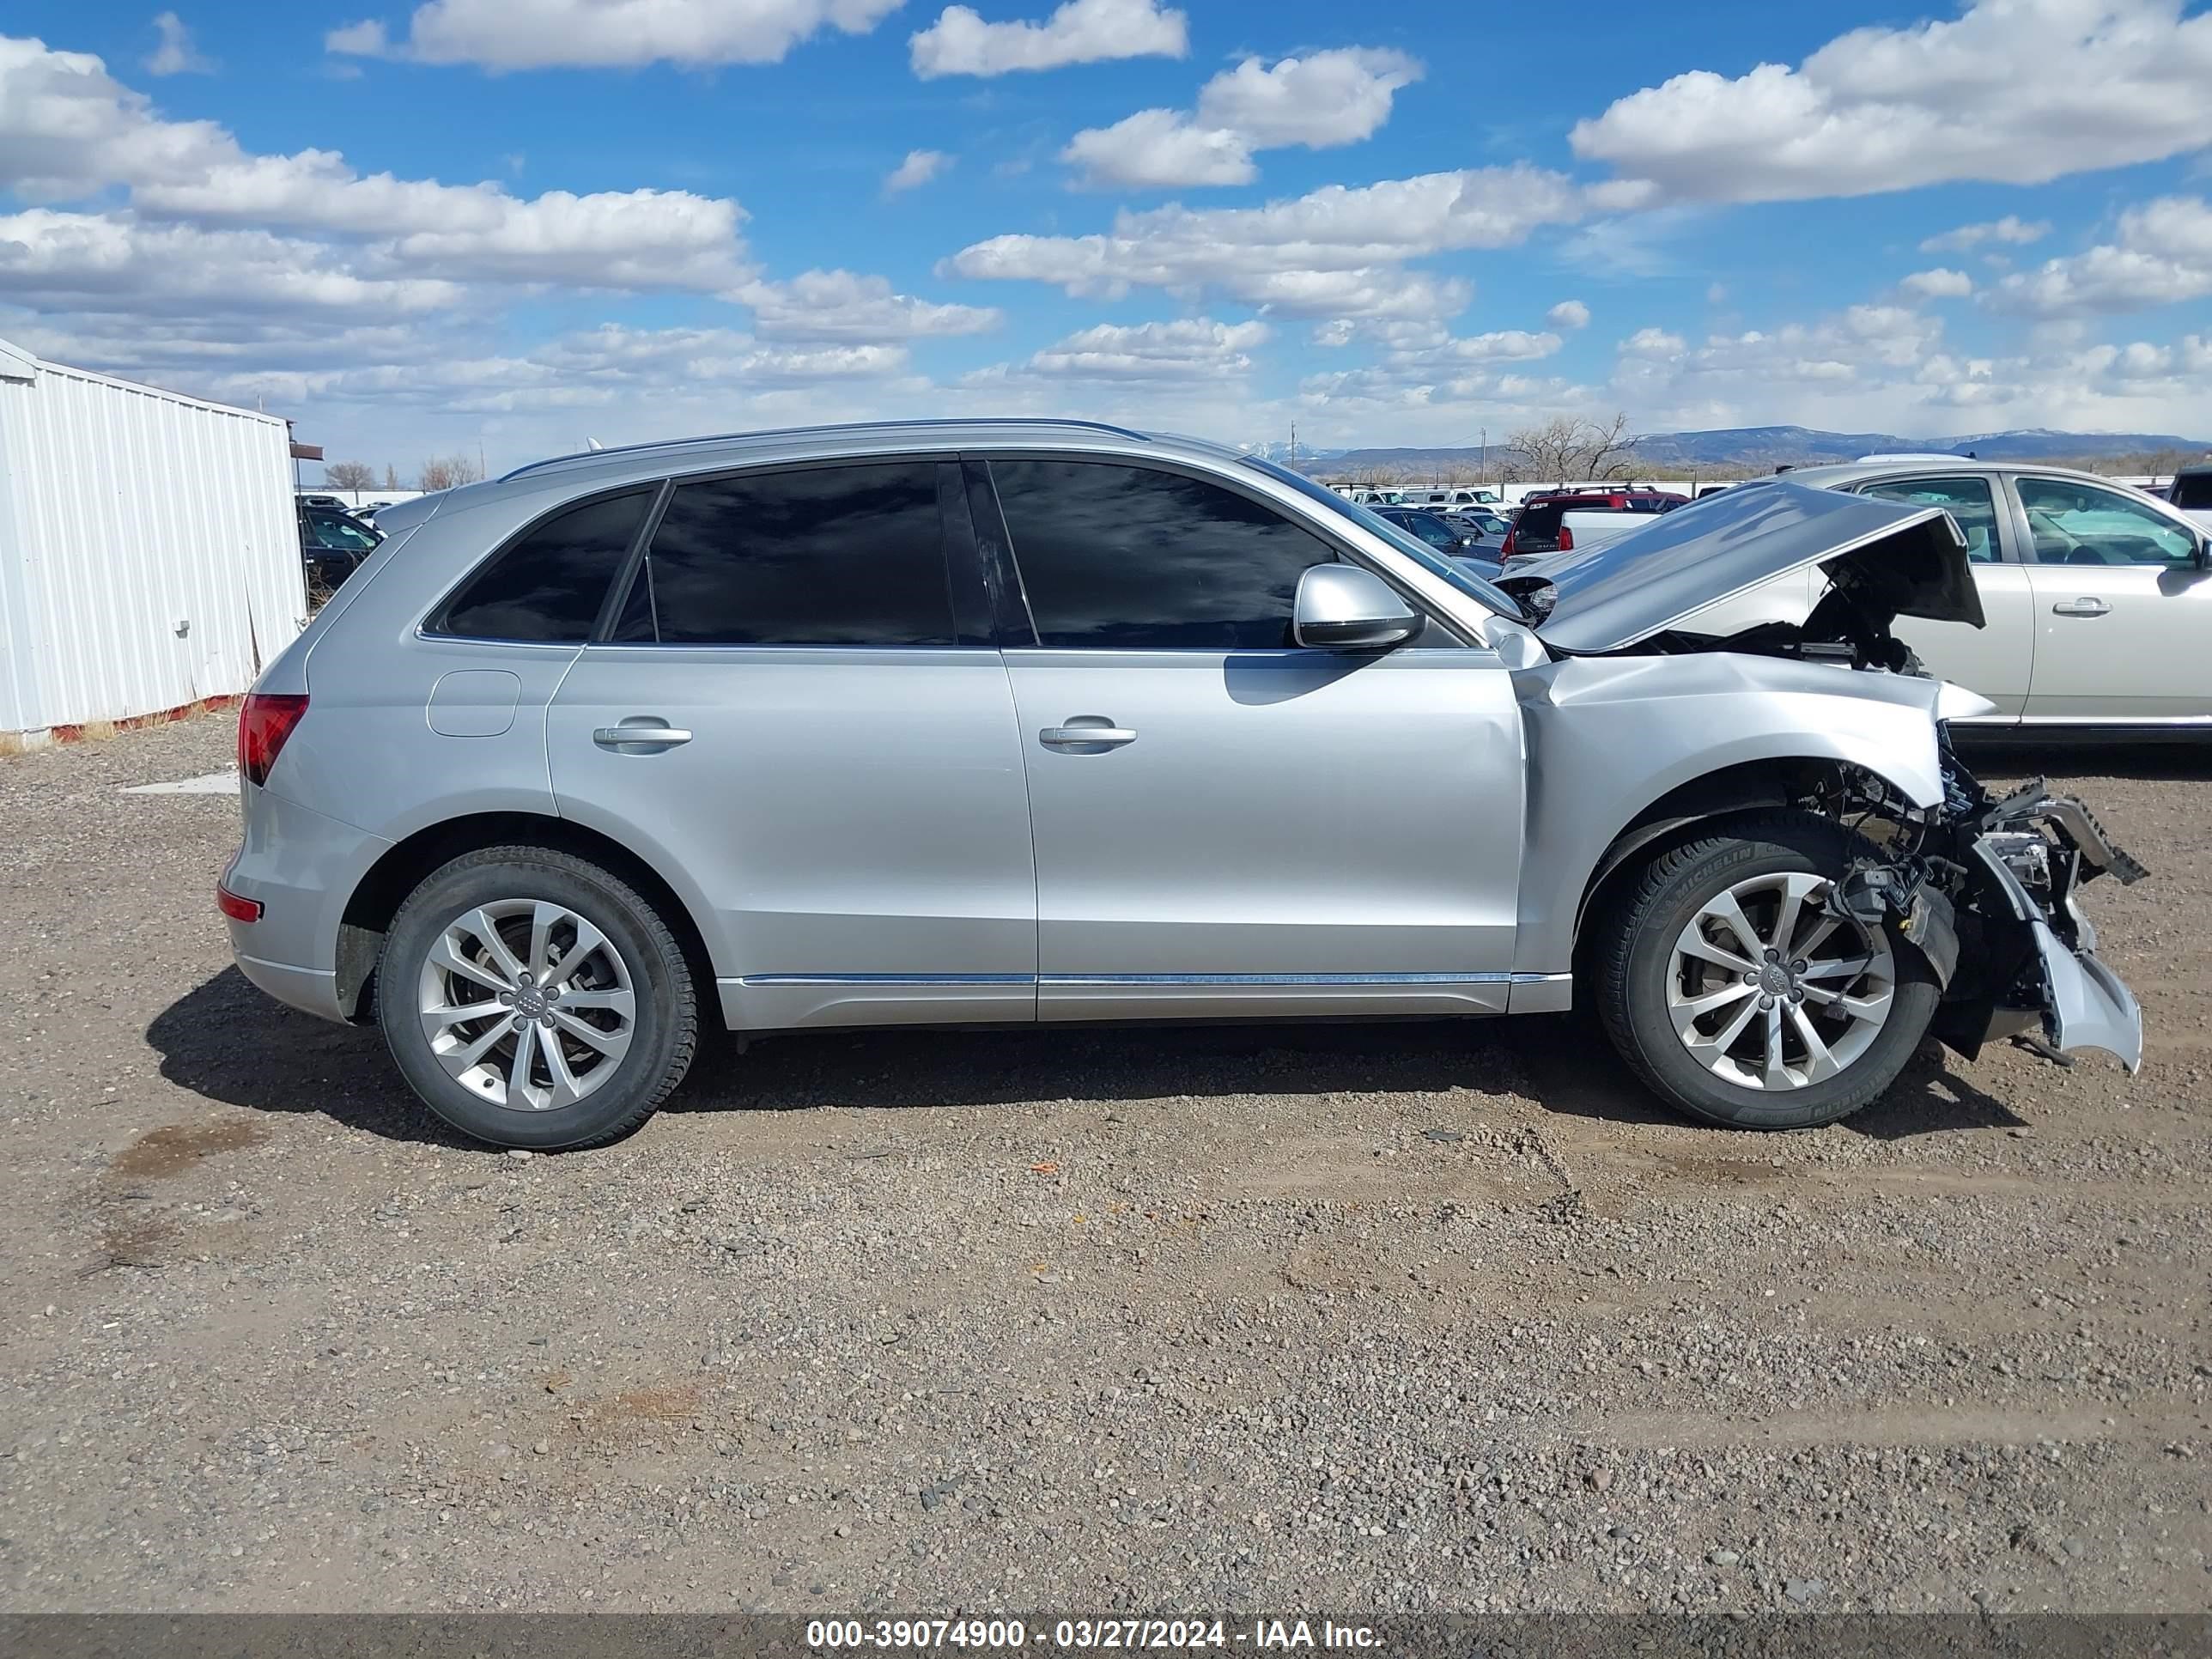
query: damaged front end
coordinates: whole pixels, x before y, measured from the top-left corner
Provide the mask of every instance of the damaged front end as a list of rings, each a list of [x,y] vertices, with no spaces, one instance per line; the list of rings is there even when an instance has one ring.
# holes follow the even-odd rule
[[[2134,1073],[2142,1059],[2142,1012],[2129,989],[2095,956],[2096,933],[2075,901],[2079,886],[2104,874],[2129,885],[2148,872],[2114,845],[2080,800],[2049,793],[2040,779],[1995,798],[1960,763],[1945,735],[1941,747],[1946,797],[1941,807],[1920,813],[1891,800],[1845,803],[1846,810],[1874,811],[1884,832],[1881,854],[1861,858],[1835,882],[1829,908],[1870,925],[1887,920],[1925,956],[1943,992],[1932,1034],[1970,1060],[1990,1040],[2008,1037],[2062,1065],[2078,1049],[2104,1049]]]
[[[1830,913],[1872,926],[1887,921],[1924,955],[1943,993],[1933,1032],[1969,1059],[1991,1039],[2009,1037],[2062,1064],[2073,1051],[2100,1048],[2136,1071],[2142,1057],[2142,1016],[2134,997],[2094,956],[2095,933],[2075,902],[2080,885],[2108,872],[2124,885],[2146,872],[2112,844],[2082,803],[2033,782],[2001,798],[1990,795],[1956,757],[1945,716],[1990,707],[1971,691],[1929,681],[1891,626],[1899,616],[1979,627],[1984,623],[1962,534],[1942,509],[1872,500],[1778,480],[1738,486],[1586,552],[1530,560],[1499,580],[1555,659],[1768,658],[1793,665],[1771,677],[1770,696],[1799,697],[1812,687],[1794,665],[1826,665],[1868,696],[1876,686],[1918,682],[1935,726],[1941,800],[1924,769],[1911,800],[1861,763],[1808,769],[1778,802],[1815,811],[1862,835],[1878,849],[1836,875],[1826,902]],[[1826,588],[1796,620],[1766,616],[1778,584],[1817,568]]]

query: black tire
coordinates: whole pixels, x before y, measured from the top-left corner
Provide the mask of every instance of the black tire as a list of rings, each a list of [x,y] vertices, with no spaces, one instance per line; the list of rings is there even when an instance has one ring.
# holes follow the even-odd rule
[[[697,1039],[696,997],[683,949],[653,905],[617,877],[582,858],[541,848],[515,844],[459,856],[430,874],[410,893],[390,927],[377,974],[377,1016],[395,1063],[419,1097],[443,1121],[475,1139],[505,1147],[550,1150],[587,1147],[618,1139],[642,1124],[683,1079],[691,1063]],[[630,1043],[605,1081],[568,1105],[524,1110],[474,1093],[441,1063],[424,1030],[417,995],[426,960],[447,927],[477,907],[519,900],[551,902],[589,922],[605,936],[628,970],[635,1005]]]
[[[1878,852],[1873,844],[1826,819],[1802,812],[1779,811],[1749,816],[1710,828],[1654,855],[1622,888],[1600,923],[1589,965],[1594,1000],[1607,1036],[1628,1066],[1660,1098],[1692,1116],[1733,1127],[1781,1130],[1809,1128],[1839,1121],[1881,1097],[1911,1059],[1935,1014],[1940,991],[1922,952],[1885,923],[1893,967],[1893,993],[1886,1023],[1860,1054],[1832,1075],[1793,1088],[1764,1091],[1721,1078],[1686,1048],[1668,1012],[1668,991],[1675,941],[1704,905],[1727,888],[1755,877],[1790,872],[1834,877],[1855,857]]]

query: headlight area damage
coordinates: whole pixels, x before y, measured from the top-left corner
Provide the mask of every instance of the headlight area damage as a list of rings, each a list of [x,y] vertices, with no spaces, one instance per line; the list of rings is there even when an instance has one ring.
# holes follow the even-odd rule
[[[1693,720],[1625,719],[1621,701],[1604,711],[1608,727],[1640,727],[1619,763],[1649,765],[1670,745],[1721,760],[1796,747],[1807,759],[1776,802],[1817,812],[1863,836],[1880,850],[1836,872],[1825,903],[1831,914],[1872,925],[1888,919],[1926,957],[1943,992],[1933,1032],[1970,1059],[1991,1038],[2011,1037],[2055,1060],[2082,1048],[2107,1050],[2133,1072],[2142,1061],[2142,1014],[2128,988],[2094,957],[2095,933],[2075,902],[2079,887],[2105,873],[2130,884],[2147,872],[2112,843],[2085,805],[2035,783],[1994,798],[1957,759],[1943,716],[1989,707],[1973,694],[1923,678],[1890,625],[1901,616],[1982,626],[1983,614],[1958,527],[1942,509],[1878,501],[1778,480],[1737,486],[1586,552],[1528,561],[1502,580],[1552,656],[1534,715],[1553,724],[1581,695],[1577,684],[1619,682],[1644,709],[1677,701]],[[1826,590],[1801,621],[1757,619],[1784,579],[1814,566],[1827,577]],[[1928,770],[1927,726],[1878,724],[1909,702],[1934,726],[1936,780]],[[1909,799],[1875,771],[1915,780]]]
[[[1946,738],[1942,749],[1945,799],[1940,808],[1917,812],[1863,776],[1850,779],[1830,808],[1882,846],[1882,853],[1856,860],[1832,888],[1826,908],[1871,925],[1893,917],[1900,933],[1925,956],[1944,994],[1932,1033],[1970,1060],[1992,1038],[2009,1037],[2063,1065],[2072,1050],[2097,1048],[2117,1056],[2130,1073],[2142,1063],[2141,1010],[2125,986],[2094,957],[2095,932],[2075,901],[2079,886],[2107,872],[2124,885],[2143,878],[2143,866],[2114,846],[2080,800],[2051,793],[2039,779],[2002,798],[1992,797],[1957,760]]]

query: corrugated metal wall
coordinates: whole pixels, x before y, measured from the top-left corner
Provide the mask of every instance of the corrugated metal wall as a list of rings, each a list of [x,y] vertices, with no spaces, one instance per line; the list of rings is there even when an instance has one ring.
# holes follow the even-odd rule
[[[0,341],[0,732],[30,732],[149,714],[243,691],[304,625],[306,610],[287,428],[282,420],[39,362]]]

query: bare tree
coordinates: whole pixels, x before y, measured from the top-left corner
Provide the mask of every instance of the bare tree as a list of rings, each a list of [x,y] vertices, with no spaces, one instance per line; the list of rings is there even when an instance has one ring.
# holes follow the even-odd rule
[[[1622,477],[1632,465],[1631,451],[1638,439],[1625,436],[1630,422],[1625,413],[1617,413],[1605,422],[1573,416],[1559,416],[1510,434],[1506,442],[1513,459],[1506,465],[1509,472],[1538,481],[1550,480],[1560,483]]]
[[[383,489],[397,491],[400,487],[396,467],[387,461]]]
[[[1583,449],[1581,437],[1583,422],[1577,417],[1559,415],[1542,422],[1518,428],[1508,434],[1507,445],[1516,459],[1511,471],[1526,473],[1531,478],[1565,483],[1578,475],[1578,465]]]
[[[1583,424],[1587,447],[1583,464],[1586,478],[1606,479],[1626,477],[1635,459],[1629,453],[1639,439],[1626,435],[1630,422],[1625,412],[1618,412],[1604,423],[1585,420]]]
[[[422,465],[417,487],[426,493],[447,489],[477,481],[483,477],[482,469],[474,459],[458,452],[451,455],[427,460]]]
[[[353,461],[326,463],[325,469],[326,486],[334,489],[356,491],[374,488],[374,479],[372,469],[365,464]]]

